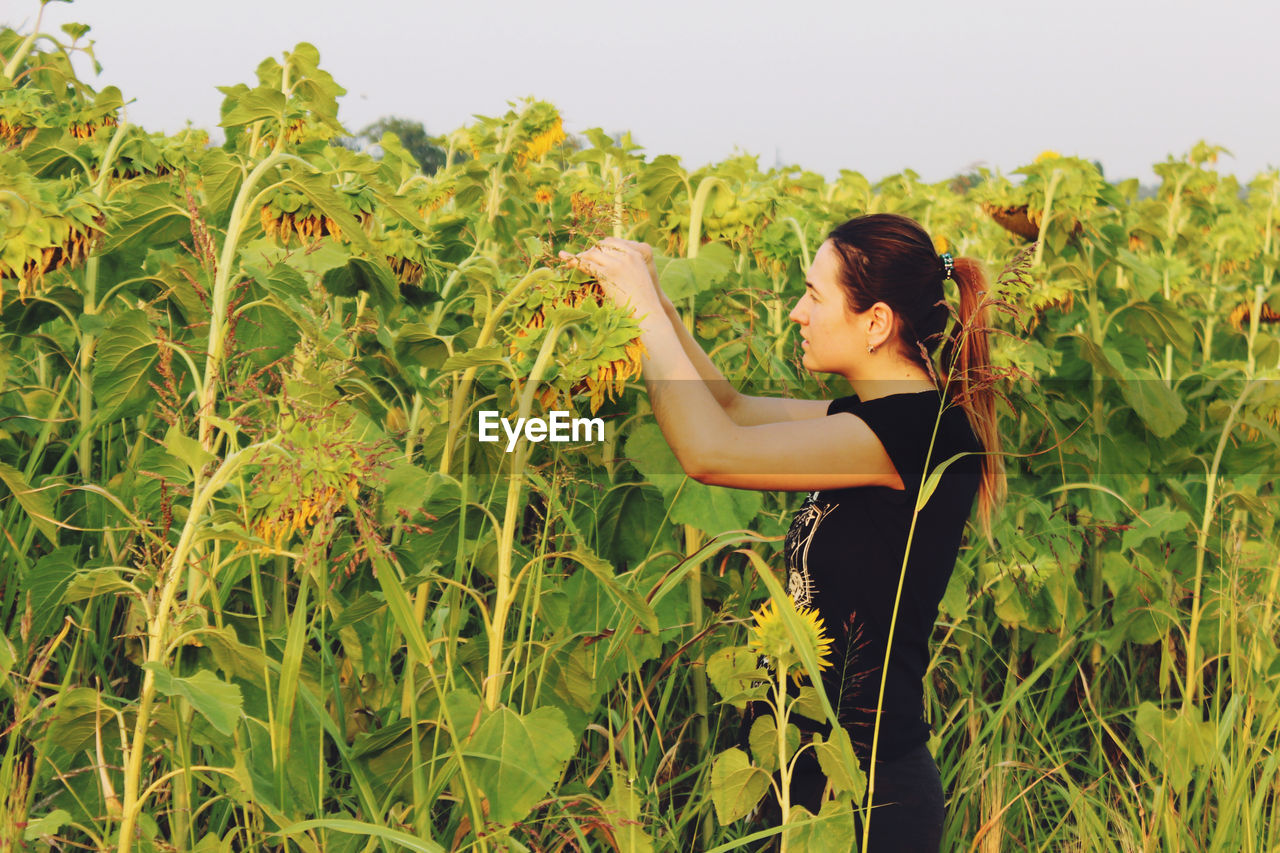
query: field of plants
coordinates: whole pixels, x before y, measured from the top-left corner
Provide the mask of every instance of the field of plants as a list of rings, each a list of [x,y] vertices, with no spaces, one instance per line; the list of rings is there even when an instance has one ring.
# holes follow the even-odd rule
[[[1137,181],[1109,182],[1090,161],[1047,153],[1010,176],[983,171],[931,185],[909,171],[874,183],[849,170],[836,180],[739,156],[698,170],[598,131],[567,139],[554,106],[530,101],[446,135],[447,165],[426,175],[394,135],[365,152],[343,147],[337,85],[307,43],[259,65],[252,83],[224,87],[220,146],[199,129],[166,135],[128,124],[121,91],[90,88],[71,68],[86,28],[0,34],[0,850],[690,851],[847,849],[864,780],[845,739],[818,746],[833,798],[817,817],[793,808],[785,831],[747,818],[795,750],[785,715],[826,716],[823,697],[801,691],[739,740],[744,701],[773,695],[787,670],[814,672],[816,646],[780,590],[781,538],[803,495],[710,488],[680,476],[643,395],[635,323],[553,260],[611,234],[653,244],[664,288],[721,370],[745,393],[820,398],[848,392],[805,371],[788,315],[826,230],[856,214],[891,210],[916,218],[950,253],[984,259],[1017,315],[996,314],[1009,497],[988,541],[972,524],[939,617],[924,695],[949,804],[944,849],[978,851],[1280,851],[1280,558],[1275,481],[1280,465],[1280,174],[1271,170],[1244,186],[1214,169],[1221,150],[1205,143],[1155,166],[1159,191],[1141,199]],[[476,412],[539,415],[555,407],[605,419],[604,442],[479,443]],[[783,675],[755,669],[758,650],[772,654]]]

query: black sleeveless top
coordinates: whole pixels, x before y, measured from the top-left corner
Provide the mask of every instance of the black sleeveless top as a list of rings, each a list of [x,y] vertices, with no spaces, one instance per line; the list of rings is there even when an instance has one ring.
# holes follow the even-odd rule
[[[927,458],[930,472],[959,452],[980,453],[983,449],[960,405],[943,405],[941,392],[896,393],[862,402],[853,396],[832,400],[827,415],[849,412],[863,419],[877,436],[905,484],[905,490],[876,486],[811,492],[793,518],[784,546],[789,591],[796,604],[818,609],[832,642],[831,667],[823,673],[827,695],[864,765],[869,760],[884,657],[912,517]],[[923,678],[929,659],[928,643],[980,483],[982,456],[970,455],[951,463],[916,520],[894,634],[882,709],[878,760],[893,760],[928,740],[929,728],[923,719]]]

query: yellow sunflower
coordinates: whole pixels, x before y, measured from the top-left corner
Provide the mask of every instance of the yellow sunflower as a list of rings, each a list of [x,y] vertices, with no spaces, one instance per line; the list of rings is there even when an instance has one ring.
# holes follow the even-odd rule
[[[566,138],[561,119],[557,116],[552,124],[544,129],[534,134],[528,141],[519,159],[523,162],[539,160]]]
[[[801,641],[816,651],[819,670],[830,668],[830,659],[832,639],[826,634],[823,621],[816,610],[808,607],[797,607],[788,597],[780,604],[773,598],[753,613],[754,623],[751,627],[748,647],[753,653],[765,655],[784,669],[801,660],[799,649],[784,619],[783,610],[789,610],[797,616],[801,629]]]

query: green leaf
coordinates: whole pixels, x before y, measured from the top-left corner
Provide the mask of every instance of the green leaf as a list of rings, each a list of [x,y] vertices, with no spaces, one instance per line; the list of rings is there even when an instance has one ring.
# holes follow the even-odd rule
[[[94,398],[103,420],[111,420],[142,413],[152,394],[149,384],[152,367],[160,355],[144,311],[134,309],[125,311],[115,318],[100,340],[93,368]]]
[[[1079,357],[1091,365],[1101,374],[1116,381],[1122,381],[1123,375],[1121,370],[1122,364],[1113,363],[1107,351],[1099,347],[1082,334],[1075,335],[1079,347],[1078,352]],[[1119,357],[1115,356],[1115,361],[1119,363]]]
[[[849,848],[850,841],[855,835],[854,809],[849,801],[837,799],[824,802],[817,817],[801,806],[793,806],[785,832],[788,850],[792,853],[828,853]]]
[[[240,678],[260,688],[265,688],[264,680],[271,665],[261,649],[241,642],[230,628],[218,628],[210,627],[200,632],[199,637],[201,642],[210,652],[217,667],[229,676]]]
[[[419,853],[444,853],[444,848],[435,842],[389,828],[381,825],[363,822],[352,819],[332,818],[319,818],[294,823],[284,827],[274,834],[284,836],[304,835],[310,830],[319,829],[377,838]]]
[[[660,489],[671,504],[669,517],[673,523],[690,525],[713,536],[726,531],[746,528],[759,513],[763,500],[761,492],[707,486],[686,477],[656,423],[649,422],[634,428],[625,443],[625,454],[641,474]]]
[[[274,264],[266,275],[261,275],[255,270],[255,278],[262,287],[284,305],[295,311],[304,310],[310,294],[307,276],[288,262],[281,261]],[[340,267],[335,267],[324,273],[321,278],[325,277]],[[251,267],[246,263],[246,270]]]
[[[1175,510],[1167,503],[1146,509],[1132,524],[1129,530],[1125,531],[1122,541],[1122,550],[1126,551],[1139,547],[1148,540],[1153,539],[1163,542],[1170,539],[1174,534],[1182,533],[1191,522],[1190,516],[1182,510]]]
[[[1193,326],[1174,306],[1164,300],[1162,296],[1153,296],[1151,301],[1134,303],[1125,317],[1125,328],[1129,333],[1154,345],[1172,344],[1182,355],[1190,357],[1196,340],[1196,334]]]
[[[1217,740],[1215,723],[1200,720],[1201,712],[1193,707],[1165,713],[1153,702],[1142,702],[1135,713],[1134,720],[1142,748],[1156,775],[1162,775],[1168,779],[1174,791],[1184,790],[1199,767],[1209,762],[1214,755]]]
[[[641,797],[621,773],[615,771],[613,783],[609,795],[604,801],[602,811],[604,820],[611,826],[611,833],[617,845],[617,853],[652,853],[655,849],[654,841],[643,831],[644,821]]]
[[[445,360],[440,369],[444,372],[495,365],[503,365],[507,363],[505,348],[500,345],[491,345],[456,353]]]
[[[576,645],[568,655],[559,654],[560,668],[555,685],[558,694],[579,709],[590,712],[595,709],[602,691],[602,679],[598,678],[592,665],[594,650],[582,645]]]
[[[50,633],[61,612],[62,599],[66,589],[78,569],[75,559],[78,549],[73,547],[64,547],[41,557],[22,581],[20,600],[23,611],[29,608],[32,617],[27,639],[30,648]]]
[[[975,454],[968,452],[962,452],[952,456],[933,469],[920,491],[915,504],[915,510],[918,512],[924,509],[932,495],[937,488],[944,472],[954,463],[962,458]]]
[[[822,722],[826,720],[826,716],[820,696],[819,692],[811,685],[804,685],[798,689],[796,697],[791,707],[793,713],[817,722]]]
[[[45,816],[27,823],[23,836],[23,841],[38,841],[47,837],[57,835],[60,829],[72,820],[71,816],[66,810],[56,809]]]
[[[352,257],[344,266],[334,268],[324,273],[321,283],[326,291],[335,296],[353,297],[362,292],[369,292],[370,304],[389,313],[399,306],[398,284],[385,264],[377,264],[363,258]]]
[[[711,776],[711,794],[718,820],[722,826],[747,816],[769,789],[769,775],[760,768],[752,766],[746,753],[734,747],[720,753],[714,760]]]
[[[763,492],[707,486],[690,479],[672,504],[670,518],[673,523],[687,524],[714,536],[727,531],[747,528],[759,513],[763,503]]]
[[[725,702],[741,710],[746,708],[746,701],[764,699],[767,689],[767,673],[757,665],[757,656],[744,646],[736,646],[721,649],[709,655],[706,664],[707,678]]]
[[[143,247],[155,247],[184,238],[191,239],[191,217],[184,200],[174,193],[172,186],[164,181],[136,188],[128,194],[127,204],[120,206],[121,213],[105,236],[100,253],[106,255],[133,244]]]
[[[402,510],[411,514],[422,507],[426,500],[431,475],[419,466],[403,460],[394,465],[386,476],[386,483],[383,495],[382,518],[385,523],[391,523],[399,517]]]
[[[703,247],[696,258],[675,258],[667,259],[655,258],[655,266],[659,267],[659,281],[663,290],[671,300],[683,299],[711,289],[722,283],[732,270],[732,252],[727,263],[724,257],[724,252],[716,250],[726,248],[717,243]]]
[[[814,737],[814,750],[822,771],[830,782],[837,796],[848,794],[861,801],[866,787],[867,779],[853,750],[848,731],[842,727],[833,727],[829,740],[823,740],[820,735]]]
[[[208,464],[216,461],[217,457],[203,448],[199,441],[188,436],[176,425],[170,427],[166,434],[163,446],[172,456],[184,462],[191,471],[193,476],[198,476],[200,471]]]
[[[39,531],[53,546],[57,547],[58,530],[53,520],[53,504],[48,490],[34,490],[28,483],[22,472],[0,461],[0,479],[11,493]]]
[[[599,553],[606,558],[633,566],[646,558],[655,542],[655,533],[661,530],[667,514],[666,504],[659,490],[652,485],[635,483],[619,483],[608,491],[598,505],[581,504],[581,511],[587,518],[583,525],[592,525],[596,530]]]
[[[486,717],[465,747],[464,759],[471,768],[470,780],[488,800],[490,818],[500,824],[512,824],[526,817],[558,782],[563,765],[574,754],[576,743],[560,710],[550,707],[541,707],[524,716],[506,707],[500,707]]]
[[[1163,382],[1152,370],[1143,369],[1134,371],[1127,371],[1120,387],[1125,400],[1143,420],[1152,433],[1161,438],[1167,438],[1179,429],[1186,420],[1187,412],[1178,393]]]
[[[128,582],[123,579],[118,569],[111,566],[79,571],[66,587],[62,597],[62,603],[72,603],[112,593],[127,593],[137,591]]]
[[[227,95],[227,103],[230,108],[224,110],[220,126],[229,128],[248,124],[260,120],[280,119],[286,108],[286,95],[279,89],[260,87],[250,90],[242,84],[235,87],[219,87],[222,92]]]
[[[767,713],[756,718],[751,727],[748,738],[751,754],[756,764],[768,773],[778,769],[778,744],[777,721],[773,714]],[[799,747],[800,735],[798,727],[789,723],[786,730],[786,761],[790,761]]]
[[[395,330],[393,344],[397,361],[404,367],[414,365],[438,370],[449,356],[451,346],[458,336],[443,336],[435,334],[428,325],[421,323],[403,323]],[[457,347],[466,348],[462,341],[457,341]]]
[[[588,551],[580,548],[566,554],[566,556],[577,561],[598,580],[605,589],[642,625],[651,633],[659,633],[658,616],[641,595],[634,590],[620,583],[611,565]]]
[[[243,700],[239,687],[221,680],[209,670],[199,670],[193,676],[181,677],[175,676],[160,663],[145,663],[142,668],[152,671],[156,690],[167,696],[184,698],[221,734],[231,736],[243,711]]]

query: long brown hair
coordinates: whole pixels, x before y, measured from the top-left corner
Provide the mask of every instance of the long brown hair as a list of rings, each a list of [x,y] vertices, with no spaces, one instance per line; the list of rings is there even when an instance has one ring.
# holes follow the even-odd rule
[[[990,360],[986,276],[979,262],[969,258],[954,258],[951,275],[959,291],[959,311],[953,312],[945,295],[946,266],[922,226],[907,217],[888,213],[859,216],[833,229],[828,236],[841,261],[840,281],[850,310],[860,314],[879,301],[888,305],[898,319],[894,344],[901,355],[930,374],[935,383],[944,382],[950,402],[961,405],[986,452],[978,498],[978,516],[985,537],[992,543],[991,522],[996,507],[1005,499],[1006,484]],[[933,353],[941,344],[940,371],[933,365]],[[946,334],[947,324],[955,319],[950,334]]]

